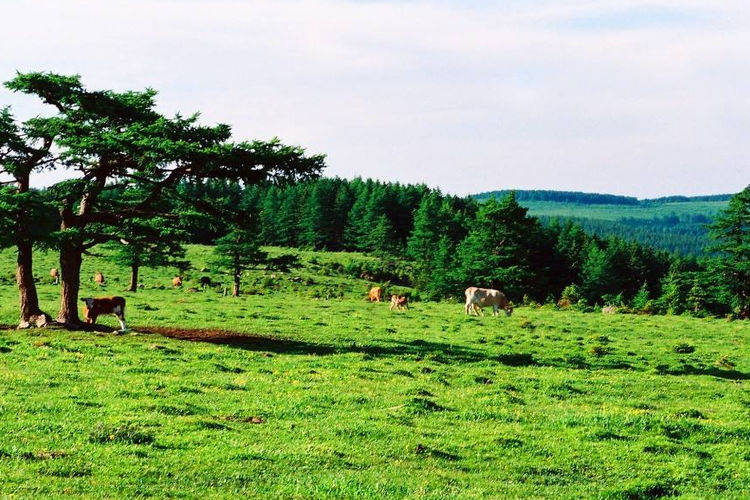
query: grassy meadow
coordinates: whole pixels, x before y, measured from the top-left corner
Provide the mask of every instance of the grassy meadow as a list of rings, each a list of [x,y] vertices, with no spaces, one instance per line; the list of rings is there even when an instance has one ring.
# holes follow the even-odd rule
[[[136,293],[123,292],[130,273],[99,256],[84,259],[82,295],[124,295],[130,334],[71,332],[53,328],[37,330],[0,329],[0,496],[128,496],[445,498],[462,497],[648,498],[663,496],[750,498],[750,322],[674,317],[588,314],[545,307],[521,307],[510,317],[465,317],[462,303],[417,302],[406,312],[389,312],[387,303],[370,304],[363,299],[371,283],[339,274],[327,263],[368,258],[354,254],[301,253],[304,267],[289,273],[251,272],[242,280],[246,294],[238,298],[223,296],[220,287],[200,292],[197,282],[204,273],[229,286],[229,277],[199,269],[211,266],[208,247],[189,247],[192,266],[181,289],[171,289],[172,269],[142,270],[143,288]],[[0,252],[0,324],[13,325],[17,319],[17,293],[12,280],[13,253]],[[55,315],[58,289],[46,276],[56,256],[40,253],[36,260],[42,308]],[[97,288],[90,278],[97,269],[107,277],[107,285]],[[102,317],[100,322],[116,328],[115,317]],[[202,338],[213,333],[213,342],[184,340]]]

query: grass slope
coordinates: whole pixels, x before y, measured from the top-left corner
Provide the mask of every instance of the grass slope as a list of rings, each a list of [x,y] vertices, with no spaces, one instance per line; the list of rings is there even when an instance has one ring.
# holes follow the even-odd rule
[[[143,271],[144,289],[134,294],[123,292],[128,270],[114,268],[104,259],[85,259],[84,277],[100,269],[111,281],[104,291],[84,280],[84,294],[125,294],[133,333],[122,335],[47,330],[0,331],[0,495],[209,496],[422,498],[523,496],[644,498],[671,495],[742,498],[750,496],[750,411],[748,339],[750,323],[679,317],[611,316],[520,307],[511,318],[466,318],[459,303],[416,303],[407,313],[390,313],[386,304],[369,304],[362,297],[369,284],[342,276],[320,276],[326,261],[365,258],[357,255],[303,254],[307,267],[289,274],[251,273],[243,286],[259,293],[234,299],[214,291],[188,292],[201,275],[194,271],[183,290],[168,289],[170,270]],[[225,338],[222,343],[188,342],[145,332],[159,327],[227,330],[255,335],[247,340]],[[0,323],[15,323],[16,291],[11,284],[0,285]],[[55,311],[57,287],[46,283],[39,285],[44,308]],[[190,257],[196,269],[208,264],[207,248],[191,246]],[[0,279],[11,275],[12,254],[0,253]],[[40,276],[54,263],[53,255],[39,255]],[[313,296],[339,296],[328,301]],[[103,321],[115,327],[114,317]]]

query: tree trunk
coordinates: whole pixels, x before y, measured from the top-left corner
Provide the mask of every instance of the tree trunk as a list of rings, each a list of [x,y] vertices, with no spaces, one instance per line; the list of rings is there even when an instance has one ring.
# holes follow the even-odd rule
[[[69,327],[79,327],[82,323],[78,316],[78,299],[80,284],[80,271],[82,260],[82,252],[81,248],[73,243],[65,242],[61,246],[60,250],[61,292],[61,303],[57,321],[64,324]]]
[[[232,296],[235,297],[239,296],[240,290],[240,272],[235,272],[234,277],[234,282],[233,287]]]
[[[131,266],[131,274],[130,283],[128,291],[133,292],[137,292],[138,280],[139,267],[137,264]]]
[[[46,316],[39,308],[38,296],[33,277],[32,260],[32,246],[30,242],[17,242],[17,263],[16,278],[19,291],[20,301],[20,318],[19,327],[26,327],[36,324],[40,326],[46,323]]]
[[[40,310],[37,292],[33,276],[33,247],[32,242],[28,240],[28,214],[24,211],[18,215],[16,223],[17,268],[16,273],[16,278],[19,291],[20,303],[20,315],[19,328],[26,328],[32,326],[45,326],[51,318]],[[26,193],[30,190],[28,171],[25,175],[21,175],[17,178],[18,186],[18,193]]]

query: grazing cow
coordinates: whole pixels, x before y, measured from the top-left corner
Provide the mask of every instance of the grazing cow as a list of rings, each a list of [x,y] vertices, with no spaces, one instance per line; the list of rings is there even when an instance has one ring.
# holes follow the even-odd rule
[[[211,278],[207,276],[204,276],[200,278],[200,284],[201,288],[205,288],[206,286],[211,287],[212,283]]]
[[[125,321],[125,298],[117,296],[116,297],[94,298],[82,298],[81,300],[84,304],[84,317],[87,323],[92,324],[96,323],[97,317],[104,314],[114,314],[117,318],[121,326],[121,331],[127,331],[127,327]]]
[[[56,268],[52,268],[51,270],[50,268],[50,276],[53,280],[54,285],[55,284],[59,284],[60,280],[60,276],[58,271]]]
[[[618,308],[617,307],[613,305],[609,305],[602,308],[602,313],[605,314],[617,314],[618,310]]]
[[[371,302],[381,302],[382,298],[382,288],[380,287],[372,287],[368,294],[368,300]]]
[[[175,276],[172,281],[173,287],[181,287],[182,285],[182,278],[179,276]]]
[[[476,315],[483,314],[482,307],[489,306],[493,306],[493,316],[496,316],[501,308],[505,311],[507,317],[513,313],[513,308],[505,295],[498,290],[474,287],[470,287],[465,290],[466,303],[465,301],[465,314],[471,314],[472,311]]]
[[[404,310],[408,309],[408,296],[392,295],[389,309],[391,310],[395,309],[399,310]]]
[[[97,271],[94,276],[94,282],[98,284],[99,285],[101,285],[105,283],[105,279],[102,273]]]

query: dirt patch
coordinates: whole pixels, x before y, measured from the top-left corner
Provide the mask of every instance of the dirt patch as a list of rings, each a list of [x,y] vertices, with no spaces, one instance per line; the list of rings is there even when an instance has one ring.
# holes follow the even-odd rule
[[[257,335],[218,329],[193,329],[153,326],[151,327],[135,327],[132,329],[140,333],[157,334],[171,338],[182,340],[223,344],[236,344],[278,342],[283,340],[274,337]]]
[[[265,419],[261,417],[255,416],[246,417],[230,416],[220,416],[219,419],[227,421],[236,422],[248,423],[255,424],[260,424],[265,423]]]

